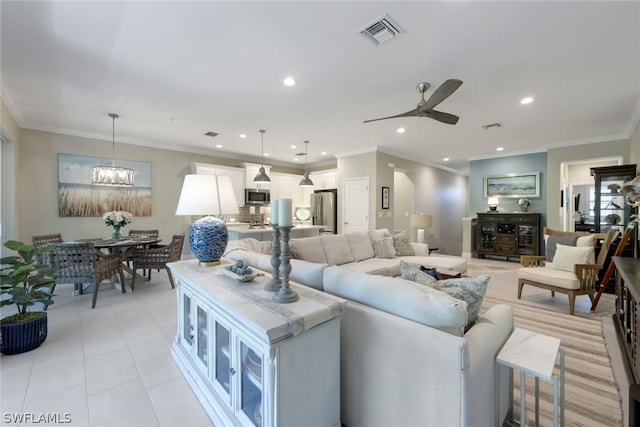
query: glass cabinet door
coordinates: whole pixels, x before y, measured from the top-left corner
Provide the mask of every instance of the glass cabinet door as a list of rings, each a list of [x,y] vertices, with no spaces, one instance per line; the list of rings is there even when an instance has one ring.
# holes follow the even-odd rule
[[[208,337],[208,313],[205,307],[197,304],[197,351],[196,351],[198,359],[201,363],[202,367],[206,369],[208,366],[208,346],[209,342]]]
[[[589,207],[593,209],[594,225],[594,229],[595,233],[606,232],[611,229],[618,229],[622,232],[630,220],[631,211],[631,207],[625,203],[623,195],[618,192],[625,182],[629,181],[635,177],[636,165],[632,165],[625,165],[591,168],[591,174],[594,178],[594,191],[593,204]]]
[[[216,320],[214,323],[215,333],[215,351],[214,384],[219,388],[221,388],[224,395],[230,398],[232,369],[231,364],[230,341],[230,330]],[[230,404],[230,400],[227,400],[227,404]]]
[[[536,249],[537,245],[535,233],[536,227],[532,225],[518,225],[518,254],[523,255],[533,255],[536,253]]]
[[[182,295],[182,304],[183,308],[182,313],[183,313],[182,320],[182,333],[181,342],[189,348],[193,343],[193,336],[192,313],[192,299],[190,295],[183,292]]]
[[[496,249],[497,232],[495,224],[480,224],[479,228],[480,248],[484,250],[495,251]]]
[[[260,427],[262,424],[263,413],[262,400],[262,390],[263,368],[262,358],[260,354],[249,347],[246,343],[241,341],[240,344],[240,349],[242,369],[241,384],[240,409],[251,421],[256,426]]]

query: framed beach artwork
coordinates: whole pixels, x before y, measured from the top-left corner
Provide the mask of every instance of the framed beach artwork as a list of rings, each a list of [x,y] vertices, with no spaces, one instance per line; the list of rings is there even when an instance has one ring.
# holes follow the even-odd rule
[[[80,216],[99,217],[106,211],[121,210],[130,212],[135,216],[150,216],[152,212],[151,195],[151,163],[120,160],[116,160],[116,165],[134,169],[134,187],[121,187],[99,186],[91,184],[92,170],[93,166],[111,165],[113,159],[58,153],[58,209],[60,217],[76,217]]]
[[[540,197],[540,172],[531,172],[527,173],[511,173],[484,177],[484,198],[493,197],[511,198],[530,197]]]

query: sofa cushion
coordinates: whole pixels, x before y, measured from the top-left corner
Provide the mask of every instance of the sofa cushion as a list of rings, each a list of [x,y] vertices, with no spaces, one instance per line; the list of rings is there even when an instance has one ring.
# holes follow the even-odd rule
[[[414,251],[411,244],[408,232],[401,232],[393,235],[393,243],[397,256],[411,256],[415,255]]]
[[[351,251],[347,237],[344,235],[324,235],[319,237],[326,259],[328,265],[339,265],[355,261]]]
[[[419,268],[421,266],[440,268],[456,271],[460,273],[466,273],[467,269],[467,262],[464,258],[453,256],[441,255],[435,255],[424,256],[407,256],[400,258],[413,267]]]
[[[412,267],[404,261],[400,261],[400,274],[403,279],[408,280],[426,285],[431,285],[436,283],[437,281],[433,276],[423,271],[419,268]]]
[[[566,289],[571,289],[575,290],[580,288],[580,283],[574,273],[566,271],[545,267],[522,267],[518,269],[518,278],[527,281],[537,282]]]
[[[375,254],[371,243],[371,239],[369,236],[369,232],[365,231],[359,231],[345,234],[346,237],[349,243],[350,249],[354,259],[354,261],[359,261],[371,258],[373,258]]]
[[[557,244],[554,258],[553,259],[553,268],[559,270],[574,272],[574,264],[587,264],[594,256],[594,247],[584,247],[568,246],[560,244]]]
[[[327,260],[319,237],[315,236],[316,237],[311,237],[290,239],[289,245],[291,256],[295,259],[300,259],[321,264],[326,264]]]
[[[395,249],[393,245],[393,239],[390,235],[389,237],[378,238],[372,239],[372,244],[374,252],[376,258],[396,258],[396,253]]]
[[[470,277],[447,279],[439,281],[437,283],[436,289],[444,292],[455,298],[463,300],[467,303],[467,307],[468,319],[465,331],[469,329],[477,320],[479,311],[489,283],[490,276],[486,275],[481,275],[476,277]]]
[[[399,259],[397,258],[386,259],[382,258],[368,258],[370,259],[363,260],[359,262],[355,262],[341,265],[341,267],[354,271],[375,275],[390,276],[396,276],[400,275],[399,270]]]
[[[369,306],[458,336],[462,336],[467,319],[466,303],[434,289],[412,282],[401,279],[381,276],[368,275],[361,273],[350,271],[341,267],[333,266],[325,269],[323,276],[323,285],[326,292],[364,304]]]

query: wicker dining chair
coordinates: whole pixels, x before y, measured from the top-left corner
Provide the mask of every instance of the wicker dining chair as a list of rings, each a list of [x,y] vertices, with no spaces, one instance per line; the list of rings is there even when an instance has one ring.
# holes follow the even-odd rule
[[[63,241],[61,233],[52,233],[54,234],[40,235],[36,235],[32,236],[32,242],[34,246],[38,248],[42,248],[52,244],[62,243]],[[36,263],[41,264],[45,264],[51,266],[55,263],[54,260],[54,256],[53,252],[45,252],[43,253],[37,253],[35,256]]]
[[[100,282],[107,279],[111,279],[117,274],[119,277],[122,288],[122,293],[125,293],[124,270],[122,255],[119,251],[109,254],[104,253],[96,249],[91,242],[83,243],[69,242],[56,245],[55,252],[55,261],[58,268],[58,275],[56,279],[56,283],[79,283],[81,292],[83,283],[92,283],[94,286],[91,309],[95,308]]]
[[[140,230],[132,229],[129,232],[128,237],[149,238],[159,238],[159,229]],[[128,255],[125,260],[128,267],[130,267],[132,260],[133,262],[133,257],[130,255]],[[146,269],[146,277],[150,280],[151,269]],[[136,248],[143,248],[148,245],[141,245]]]
[[[179,261],[181,256],[185,235],[173,235],[171,243],[164,245],[152,245],[148,248],[135,248],[132,255],[133,259],[133,276],[130,289],[134,290],[136,278],[136,270],[141,269],[166,269],[172,289],[176,288],[170,271],[166,268],[166,264],[172,262]]]

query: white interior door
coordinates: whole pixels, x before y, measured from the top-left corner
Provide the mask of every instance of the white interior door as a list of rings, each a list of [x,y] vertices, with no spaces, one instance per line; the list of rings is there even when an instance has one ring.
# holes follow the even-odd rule
[[[369,229],[369,177],[344,179],[343,206],[343,233],[347,233],[357,231],[365,231]]]

